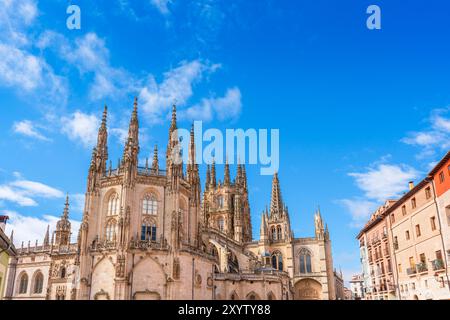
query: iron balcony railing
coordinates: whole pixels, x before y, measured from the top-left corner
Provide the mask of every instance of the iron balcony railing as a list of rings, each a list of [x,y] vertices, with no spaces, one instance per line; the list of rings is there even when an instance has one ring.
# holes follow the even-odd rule
[[[441,259],[436,259],[431,262],[432,264],[433,271],[435,271],[445,269],[444,261]]]
[[[407,275],[413,275],[417,273],[415,266],[414,268],[407,268],[406,273],[407,271]]]
[[[426,263],[425,262],[421,262],[421,263],[416,264],[416,268],[418,273],[423,273],[428,271],[428,268]]]

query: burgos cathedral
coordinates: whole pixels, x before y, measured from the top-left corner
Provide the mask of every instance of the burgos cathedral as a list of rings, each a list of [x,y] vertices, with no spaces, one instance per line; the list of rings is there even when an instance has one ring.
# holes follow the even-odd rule
[[[315,237],[295,238],[291,228],[288,209],[283,201],[278,175],[273,176],[270,206],[262,214],[259,240],[253,240],[245,165],[238,165],[235,179],[231,177],[229,165],[225,164],[223,181],[217,181],[215,163],[208,167],[205,186],[202,194],[198,165],[195,159],[194,131],[192,131],[186,173],[182,162],[173,161],[171,154],[179,141],[170,138],[177,127],[176,110],[173,106],[166,157],[166,170],[160,169],[156,147],[152,163],[142,167],[138,166],[139,143],[138,138],[139,125],[137,100],[135,101],[123,154],[117,169],[108,165],[107,128],[107,111],[105,106],[96,146],[93,150],[87,182],[84,212],[76,243],[70,243],[72,230],[69,220],[69,199],[53,233],[44,235],[42,245],[28,243],[17,250],[18,255],[10,260],[7,281],[6,299],[87,300],[153,300],[166,299],[239,300],[336,299],[336,282],[333,267],[330,237],[319,211],[315,213]]]

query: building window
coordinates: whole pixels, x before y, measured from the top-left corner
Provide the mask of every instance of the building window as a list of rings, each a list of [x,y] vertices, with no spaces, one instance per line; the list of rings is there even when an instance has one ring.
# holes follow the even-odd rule
[[[158,206],[156,197],[153,195],[146,195],[143,200],[142,209],[142,214],[147,215],[156,215],[157,213]]]
[[[417,199],[413,198],[411,200],[411,205],[414,210],[416,207],[416,200]]]
[[[310,273],[312,272],[311,259],[311,253],[306,250],[302,250],[300,254],[300,273]]]
[[[281,240],[282,238],[282,230],[280,225],[278,225],[277,228],[277,234],[278,240]]]
[[[406,231],[405,234],[406,240],[410,240],[410,235],[409,231]]]
[[[450,206],[448,206],[445,208],[447,220],[447,225],[450,226]]]
[[[400,264],[398,264],[398,270],[400,274],[402,271],[402,265]]]
[[[444,173],[442,170],[439,174],[439,179],[440,183],[443,183],[445,179],[444,174]]]
[[[39,272],[35,275],[33,291],[34,294],[38,294],[42,293],[43,288],[43,284],[44,278],[42,273],[40,272]]]
[[[224,232],[224,220],[223,218],[219,218],[217,224],[218,222],[218,229],[219,231]]]
[[[112,221],[109,221],[106,227],[106,233],[105,231],[106,240],[109,241],[114,241],[116,237],[116,223],[114,220],[110,220]]]
[[[414,282],[413,284],[412,282],[411,287],[412,285],[412,290],[415,290],[416,287]]]
[[[66,276],[66,268],[64,267],[62,267],[60,271],[60,275],[61,279],[64,279]]]
[[[273,268],[278,270],[281,271],[283,270],[283,265],[282,256],[280,252],[274,252],[272,256],[272,266]]]
[[[219,196],[217,199],[219,208],[223,208],[224,206],[224,198],[223,196]]]
[[[415,226],[416,234],[417,237],[420,237],[421,235],[420,225],[419,224]]]
[[[394,236],[394,241],[393,245],[395,250],[397,250],[399,247],[398,241],[398,237],[396,236]]]
[[[19,283],[19,294],[25,294],[27,292],[28,284],[28,276],[25,272],[21,277]]]
[[[277,238],[277,230],[275,226],[272,226],[271,230],[272,240],[277,240],[278,236]]]
[[[107,215],[110,216],[117,215],[118,213],[118,206],[119,198],[116,192],[109,197],[107,211]]]
[[[404,204],[402,207],[402,215],[405,216],[407,212],[406,211],[406,207]]]
[[[156,241],[156,230],[157,232],[156,224],[149,222],[145,221],[142,225],[141,232],[141,240],[144,241]]]
[[[431,230],[434,231],[436,230],[436,221],[435,216],[434,216],[430,218]]]
[[[430,199],[431,197],[431,191],[430,187],[427,187],[425,190],[426,199]]]

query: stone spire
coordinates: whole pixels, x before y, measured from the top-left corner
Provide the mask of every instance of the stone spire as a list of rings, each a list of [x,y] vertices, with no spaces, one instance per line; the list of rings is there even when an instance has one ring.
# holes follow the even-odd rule
[[[205,188],[206,189],[208,189],[210,187],[211,179],[210,166],[208,163],[207,168],[206,177]]]
[[[272,185],[271,204],[270,209],[270,213],[271,217],[275,215],[276,216],[282,215],[282,211],[283,207],[280,186],[277,173],[275,173],[273,177]]]
[[[155,143],[154,150],[152,165],[152,169],[156,171],[160,170],[159,169],[158,151],[158,148],[156,144]]]
[[[50,238],[49,235],[49,226],[48,224],[46,231],[44,239],[43,244],[44,247],[49,245]]]
[[[56,229],[55,234],[56,232],[56,244],[61,245],[65,245],[69,244],[70,240],[71,224],[69,220],[69,198],[68,193],[66,197],[65,205],[61,219],[57,222]]]
[[[315,226],[315,235],[317,239],[324,239],[325,230],[324,227],[323,221],[321,216],[320,207],[319,207],[315,214],[314,218]]]
[[[226,158],[226,161],[224,171],[224,185],[226,186],[230,186],[230,171],[229,167],[228,158]]]
[[[194,174],[196,161],[195,146],[195,142],[194,125],[192,125],[190,133],[190,141],[189,148],[188,161],[187,168],[188,180],[192,179]]]
[[[181,153],[181,149],[179,143],[179,138],[177,132],[177,124],[176,105],[174,104],[172,108],[172,117],[171,124],[169,130],[169,137],[166,156],[166,164],[167,176],[172,178],[172,184],[174,188],[177,183],[178,178],[183,176],[183,165]]]
[[[246,172],[245,165],[242,165],[242,184],[245,191],[247,191],[247,177]]]
[[[210,183],[213,188],[215,188],[217,184],[216,175],[215,163],[215,159],[214,158],[211,166],[211,183]]]
[[[102,120],[98,133],[96,151],[96,155],[98,159],[97,162],[97,171],[100,173],[104,173],[106,170],[106,164],[108,157],[108,153],[107,140],[108,136],[107,131],[107,107],[105,104],[103,113]]]
[[[261,217],[260,234],[260,241],[262,241],[264,242],[268,240],[268,235],[267,216],[267,209],[266,207],[266,211],[263,212]]]

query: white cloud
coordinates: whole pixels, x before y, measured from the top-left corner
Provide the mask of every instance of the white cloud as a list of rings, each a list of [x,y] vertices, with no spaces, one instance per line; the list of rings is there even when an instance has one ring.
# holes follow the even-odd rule
[[[64,196],[63,192],[59,190],[39,182],[32,181],[28,180],[17,180],[10,183],[10,185],[19,189],[25,194],[32,196],[47,198],[60,198]]]
[[[20,134],[24,135],[28,137],[37,138],[35,139],[46,141],[50,141],[50,139],[41,134],[36,127],[36,125],[32,122],[28,120],[25,120],[14,123],[13,128],[14,132]]]
[[[21,206],[35,206],[37,205],[36,201],[20,192],[18,192],[13,188],[7,185],[0,185],[0,200],[4,200],[15,203]]]
[[[372,213],[377,209],[377,203],[375,202],[363,199],[342,199],[337,202],[346,207],[352,218],[351,227],[359,228],[363,226],[367,221]]]
[[[110,54],[103,39],[99,38],[97,34],[92,32],[88,33],[82,37],[76,38],[74,42],[70,41],[61,34],[51,31],[47,31],[41,34],[37,42],[37,46],[43,50],[49,48],[55,50],[61,59],[77,68],[82,76],[88,73],[94,73],[94,80],[90,87],[89,97],[93,100],[100,100],[109,97],[114,98],[121,97],[130,91],[137,91],[137,80],[125,70],[119,68],[115,68],[110,65]]]
[[[382,202],[390,198],[399,196],[404,191],[407,186],[408,182],[417,178],[419,173],[414,168],[404,165],[379,164],[376,168],[369,168],[367,172],[359,173],[349,173],[349,175],[355,178],[357,186],[363,191],[364,191],[367,198],[377,200],[378,202]]]
[[[97,132],[100,122],[98,118],[94,115],[84,113],[80,111],[77,111],[67,117],[62,117],[61,121],[62,125],[62,132],[68,136],[72,140],[76,142],[78,141],[85,147],[93,147],[95,144],[97,136]]]
[[[430,117],[427,119],[428,127],[421,131],[410,132],[401,141],[406,144],[418,147],[422,150],[418,153],[417,158],[421,159],[435,155],[436,151],[448,150],[450,147],[450,118],[448,114],[450,110],[450,108],[445,108],[443,109],[436,109],[432,110]]]
[[[150,2],[161,14],[166,15],[170,13],[168,6],[168,5],[173,2],[170,0],[150,0]]]
[[[31,247],[35,245],[37,239],[39,244],[42,244],[48,225],[50,225],[50,241],[51,239],[51,233],[55,230],[57,221],[61,218],[59,216],[51,215],[44,215],[40,218],[31,216],[27,216],[14,211],[7,210],[3,212],[10,217],[6,226],[6,233],[9,235],[13,229],[14,231],[14,244],[19,249],[23,240],[25,248],[30,240]],[[80,222],[75,220],[70,220],[71,224],[72,236],[71,241],[75,243],[80,225]]]
[[[223,97],[203,99],[200,104],[195,105],[187,109],[180,114],[181,118],[186,118],[192,120],[198,120],[209,121],[213,120],[215,114],[220,121],[231,119],[236,119],[240,114],[242,106],[241,98],[241,94],[239,89],[235,87],[235,88],[228,89],[226,93]]]
[[[42,183],[28,180],[22,178],[19,173],[15,173],[16,180],[5,184],[0,185],[0,200],[2,200],[10,202],[15,203],[20,206],[37,206],[37,201],[33,198],[61,198],[65,195],[61,191],[55,188],[49,186]]]
[[[162,121],[161,117],[165,115],[175,101],[178,106],[184,106],[187,101],[193,94],[193,86],[202,79],[205,74],[214,72],[221,66],[217,64],[212,64],[198,60],[191,61],[182,61],[176,68],[172,69],[164,74],[164,80],[158,85],[154,76],[150,75],[147,80],[147,84],[140,90],[139,99],[141,108],[149,117],[150,121],[157,122]]]
[[[413,168],[405,165],[397,165],[382,163],[379,161],[373,166],[368,168],[366,172],[350,173],[348,175],[354,178],[358,188],[364,192],[364,197],[338,200],[338,203],[346,207],[352,218],[351,226],[357,228],[362,227],[368,220],[373,212],[382,204],[386,201],[391,199],[395,199],[401,196],[408,188],[408,181],[414,181],[419,176],[419,172]]]

